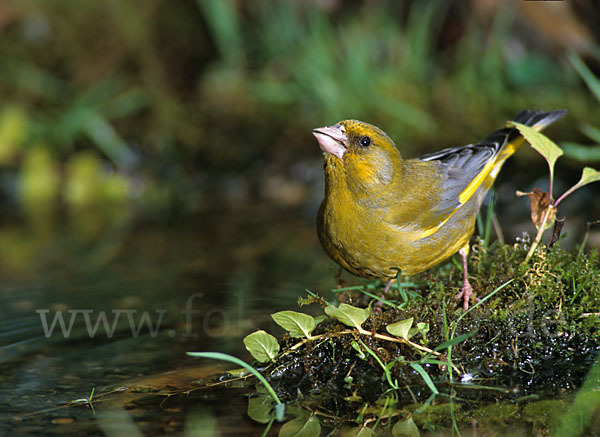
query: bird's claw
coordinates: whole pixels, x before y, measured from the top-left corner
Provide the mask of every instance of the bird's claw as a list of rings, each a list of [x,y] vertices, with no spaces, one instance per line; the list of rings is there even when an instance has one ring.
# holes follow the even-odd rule
[[[472,287],[469,282],[464,282],[461,291],[454,297],[457,302],[463,297],[463,310],[465,311],[469,308],[469,304],[470,300],[474,300],[474,301],[479,303],[480,299],[475,297]]]

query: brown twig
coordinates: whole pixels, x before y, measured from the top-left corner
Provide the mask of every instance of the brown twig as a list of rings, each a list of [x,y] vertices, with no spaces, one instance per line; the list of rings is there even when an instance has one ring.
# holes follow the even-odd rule
[[[342,336],[348,334],[359,334],[369,336],[381,340],[404,344],[405,344],[421,351],[440,357],[442,354],[429,348],[402,338],[389,336],[375,332],[369,331],[359,327],[355,330],[349,329],[333,333],[319,334],[321,335],[307,337],[290,347],[287,351],[282,354],[282,357],[301,347],[310,341],[321,340],[326,338]],[[462,373],[456,366],[452,365],[457,374],[461,375]]]

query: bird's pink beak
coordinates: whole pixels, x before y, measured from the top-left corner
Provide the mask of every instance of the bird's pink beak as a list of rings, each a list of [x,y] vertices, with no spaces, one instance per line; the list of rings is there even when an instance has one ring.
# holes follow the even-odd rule
[[[345,128],[340,124],[332,126],[319,128],[313,130],[313,134],[316,138],[321,149],[325,152],[334,155],[340,159],[342,159],[344,154],[347,150],[346,143],[347,145],[347,137],[345,133]]]

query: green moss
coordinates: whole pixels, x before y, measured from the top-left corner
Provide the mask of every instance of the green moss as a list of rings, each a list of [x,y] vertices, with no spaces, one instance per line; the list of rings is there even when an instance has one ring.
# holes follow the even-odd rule
[[[600,347],[598,308],[600,304],[600,266],[598,253],[568,252],[557,246],[548,251],[539,249],[527,265],[523,263],[528,247],[525,241],[515,245],[495,244],[486,251],[476,245],[470,260],[470,280],[479,297],[487,300],[466,312],[453,299],[461,281],[461,272],[450,262],[413,279],[413,285],[403,291],[413,296],[406,305],[396,286],[385,298],[399,302],[397,307],[383,306],[381,311],[374,311],[361,326],[362,331],[343,325],[329,317],[312,331],[313,340],[284,337],[279,359],[264,372],[282,400],[322,414],[337,423],[347,423],[366,418],[386,417],[391,409],[409,416],[422,428],[432,430],[438,427],[469,426],[472,420],[509,431],[517,420],[530,424],[534,431],[543,435],[561,413],[562,403],[552,400],[580,386]],[[417,323],[430,324],[426,339],[414,329],[413,345],[386,339],[386,325],[411,318]],[[453,382],[450,386],[448,368],[439,364],[448,360],[447,349],[440,350],[441,355],[423,351],[422,346],[431,348],[464,334],[470,335],[466,340],[452,344]],[[372,298],[355,287],[351,287],[337,295],[341,301],[357,306],[374,305]],[[373,282],[366,284],[370,294],[381,292],[383,284]],[[528,397],[552,399],[548,403],[523,404]],[[323,299],[315,296],[303,301],[327,305]],[[456,384],[460,374],[469,376],[469,384]]]
[[[505,423],[514,420],[515,416],[519,414],[519,406],[513,403],[505,402],[501,402],[480,407],[475,409],[470,413],[470,417],[475,420],[486,423],[491,421]]]
[[[424,426],[427,424],[444,424],[451,423],[452,413],[452,406],[448,403],[443,403],[441,404],[428,406],[423,412],[415,412],[413,416],[412,416],[416,424],[420,426]],[[421,408],[423,405],[416,405],[415,407]]]
[[[521,412],[522,419],[533,424],[535,428],[547,428],[555,425],[557,421],[564,413],[567,409],[569,404],[566,400],[557,400],[552,399],[548,400],[543,400],[530,403],[524,406]]]
[[[556,245],[549,251],[538,249],[528,264],[522,263],[529,246],[523,243],[514,245],[496,244],[487,252],[475,246],[470,268],[471,283],[481,299],[511,279],[510,284],[463,318],[456,333],[478,331],[466,344],[456,347],[453,358],[469,371],[479,375],[505,376],[510,383],[519,385],[524,392],[531,393],[541,390],[551,393],[570,388],[582,379],[596,352],[600,350],[600,319],[597,312],[600,307],[600,265],[597,250],[588,254],[581,252],[568,252]],[[428,289],[423,309],[439,308],[441,298],[446,300],[448,324],[454,323],[462,312],[449,298],[457,291],[457,278],[443,268],[427,274]]]

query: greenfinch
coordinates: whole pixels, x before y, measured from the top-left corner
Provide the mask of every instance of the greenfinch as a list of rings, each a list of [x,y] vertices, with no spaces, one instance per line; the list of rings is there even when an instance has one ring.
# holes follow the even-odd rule
[[[480,206],[504,163],[525,140],[515,128],[503,128],[492,133],[480,143],[446,149],[414,159],[404,159],[392,140],[384,131],[370,124],[355,120],[345,120],[331,126],[314,129],[313,133],[324,153],[325,193],[317,217],[317,231],[320,242],[327,254],[343,268],[359,277],[387,279],[386,293],[399,270],[403,276],[423,272],[459,251],[463,264],[463,286],[456,299],[463,299],[463,309],[467,309],[474,295],[467,273],[467,258],[470,240]],[[565,110],[546,112],[524,110],[513,119],[539,131],[566,114]]]

